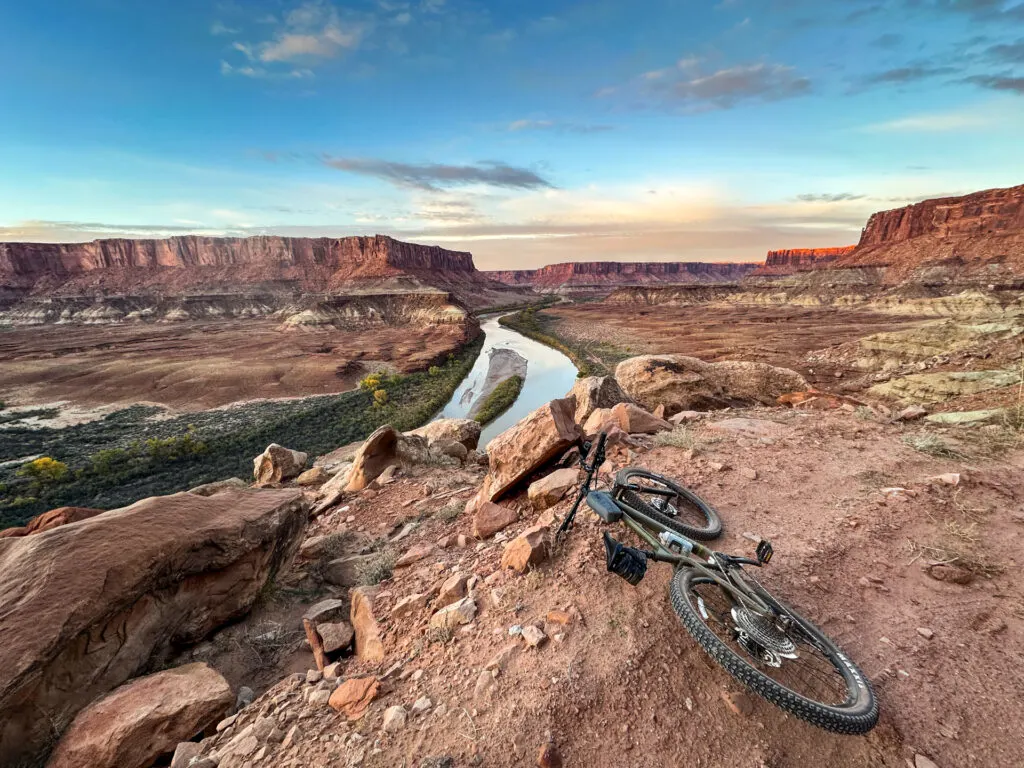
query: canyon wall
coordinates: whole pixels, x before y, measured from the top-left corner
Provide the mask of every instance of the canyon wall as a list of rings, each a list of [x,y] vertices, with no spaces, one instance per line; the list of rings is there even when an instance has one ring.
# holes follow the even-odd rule
[[[836,267],[882,266],[886,268],[885,282],[892,283],[907,281],[934,282],[952,281],[967,282],[985,282],[1005,285],[1020,284],[1024,278],[1024,185],[1011,188],[986,190],[961,197],[935,199],[902,208],[876,213],[871,216],[856,249],[835,262]]]
[[[224,238],[189,235],[158,240],[106,239],[83,243],[0,243],[0,310],[37,312],[38,307],[18,308],[17,304],[74,299],[104,300],[109,305],[111,297],[143,297],[151,304],[172,298],[236,295],[298,295],[302,294],[393,293],[436,291],[450,293],[467,306],[476,307],[527,300],[533,292],[504,286],[476,270],[471,253],[398,241],[386,236],[331,238],[297,238],[270,236]],[[135,307],[136,314],[134,319],[145,319],[147,307]],[[284,299],[279,298],[268,303],[278,308]],[[55,306],[58,316],[67,307]]]
[[[823,267],[852,252],[857,246],[852,246],[824,248],[806,248],[769,251],[763,265],[759,266],[752,274],[756,276],[784,275],[791,274],[803,270]]]
[[[738,280],[759,266],[753,263],[657,262],[578,262],[557,264],[533,270],[492,271],[485,274],[507,285],[528,286],[543,292],[611,288],[625,285],[705,283],[729,282]]]

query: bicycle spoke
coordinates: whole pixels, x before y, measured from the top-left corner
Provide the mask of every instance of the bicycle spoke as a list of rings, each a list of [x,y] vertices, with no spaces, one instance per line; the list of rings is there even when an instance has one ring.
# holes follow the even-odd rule
[[[728,646],[738,655],[753,665],[760,671],[787,688],[812,700],[837,706],[847,700],[847,686],[845,680],[832,663],[817,647],[811,644],[797,632],[790,633],[790,637],[796,644],[798,657],[794,659],[782,658],[780,667],[772,666],[753,656],[739,641],[731,611],[733,604],[724,589],[715,582],[703,582],[691,587],[692,601],[708,627]]]

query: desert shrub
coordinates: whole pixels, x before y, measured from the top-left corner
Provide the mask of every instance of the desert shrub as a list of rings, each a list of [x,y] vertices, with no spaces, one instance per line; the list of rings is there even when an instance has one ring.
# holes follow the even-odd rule
[[[359,386],[361,390],[371,392],[379,388],[382,382],[382,374],[378,372],[378,373],[369,374],[360,381]]]
[[[388,403],[389,397],[388,392],[384,389],[377,389],[373,391],[373,398],[375,406],[382,406]]]
[[[441,368],[433,364],[428,370],[428,376],[435,377],[441,374],[442,370]]]
[[[697,450],[702,446],[702,441],[697,437],[692,428],[686,425],[679,425],[674,430],[657,433],[654,437],[654,444],[661,446],[669,446],[686,450],[692,449]]]
[[[960,459],[965,458],[963,453],[954,448],[934,434],[923,433],[921,434],[903,436],[903,442],[915,450],[937,458],[943,458]]]
[[[41,488],[61,482],[68,474],[68,466],[64,463],[49,457],[42,457],[29,462],[18,469],[16,475],[27,479],[34,485]]]
[[[516,400],[521,392],[524,381],[523,377],[516,375],[508,378],[501,382],[483,402],[474,419],[482,425],[489,423],[506,411]]]
[[[368,586],[376,585],[392,576],[396,559],[394,552],[389,549],[383,549],[375,554],[360,567],[359,574],[359,579],[362,584]]]

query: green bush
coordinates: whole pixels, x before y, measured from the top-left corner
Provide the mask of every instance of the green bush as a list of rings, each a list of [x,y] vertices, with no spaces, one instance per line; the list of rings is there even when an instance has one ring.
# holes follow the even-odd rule
[[[441,374],[442,369],[436,365],[432,365],[428,371],[428,376],[435,377]]]
[[[521,392],[524,381],[523,377],[516,375],[508,378],[501,382],[482,403],[474,419],[482,425],[488,424],[510,408]]]
[[[387,391],[383,389],[377,389],[373,391],[374,405],[378,407],[386,405],[388,402],[389,397]]]

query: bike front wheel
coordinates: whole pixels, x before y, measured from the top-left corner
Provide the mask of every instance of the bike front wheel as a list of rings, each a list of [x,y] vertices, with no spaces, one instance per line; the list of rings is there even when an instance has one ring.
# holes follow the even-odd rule
[[[722,522],[718,513],[709,503],[692,491],[664,476],[642,469],[628,467],[616,473],[614,495],[627,506],[633,508],[674,532],[696,540],[713,540],[722,534]]]
[[[676,571],[670,583],[670,595],[673,608],[690,634],[719,665],[748,688],[771,703],[816,726],[840,734],[862,734],[874,728],[878,718],[878,706],[869,682],[859,668],[816,627],[779,602],[760,587],[759,595],[775,609],[771,614],[756,612],[739,605],[719,582],[694,568],[685,567]]]

